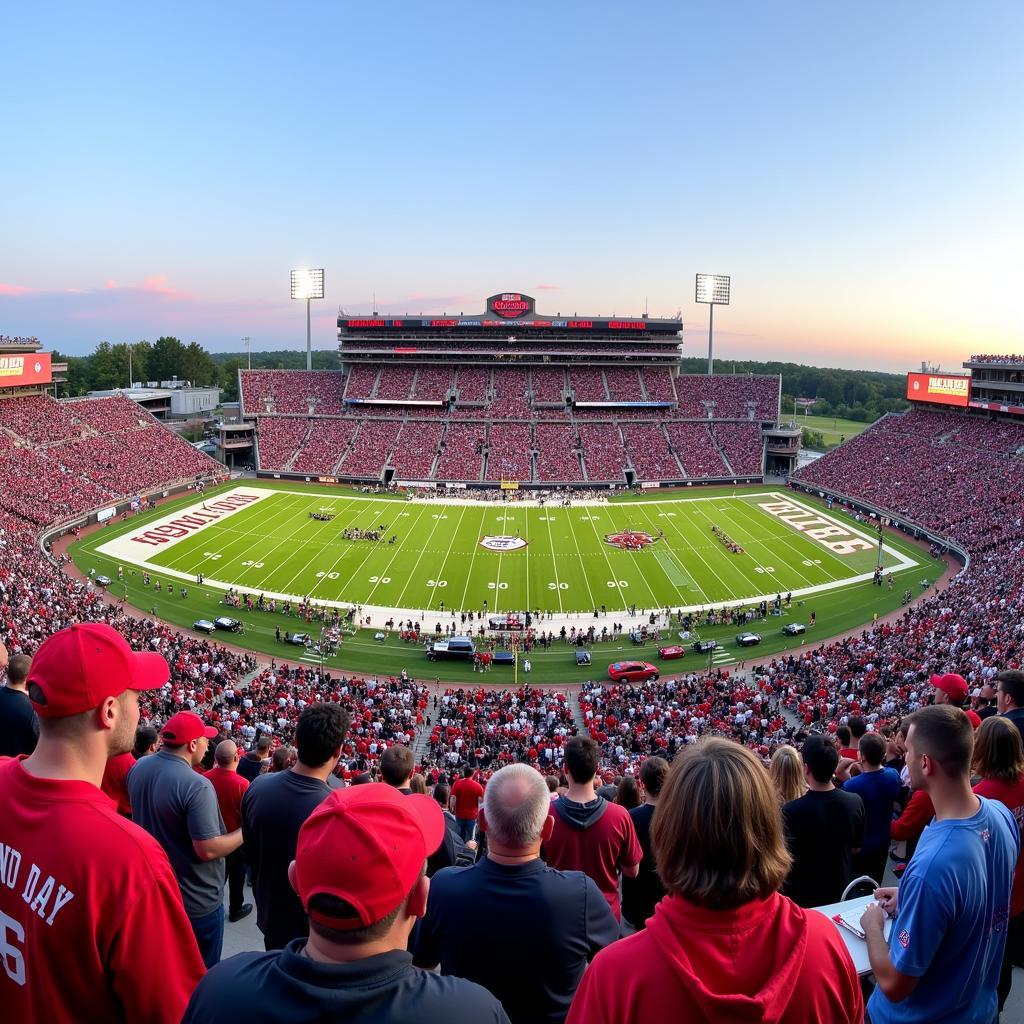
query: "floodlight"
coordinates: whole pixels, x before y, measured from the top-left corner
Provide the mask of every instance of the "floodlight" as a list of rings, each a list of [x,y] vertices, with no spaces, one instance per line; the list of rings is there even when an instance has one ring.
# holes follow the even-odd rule
[[[324,299],[324,269],[300,269],[291,271],[291,299]]]
[[[730,301],[730,287],[731,279],[728,275],[696,273],[696,303],[709,304],[708,361],[708,373],[713,374],[713,311],[715,305],[728,305]]]
[[[292,269],[291,274],[291,299],[305,300],[307,305],[307,370],[312,370],[311,343],[310,299],[324,299],[324,269],[318,269]]]
[[[696,293],[695,302],[709,304],[728,305],[730,301],[730,276],[726,275],[697,273],[696,278]]]

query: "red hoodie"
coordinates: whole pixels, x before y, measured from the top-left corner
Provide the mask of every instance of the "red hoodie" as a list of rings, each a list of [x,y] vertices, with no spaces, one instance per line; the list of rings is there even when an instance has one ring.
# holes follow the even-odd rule
[[[862,1024],[864,1005],[857,973],[835,925],[816,911],[803,909],[778,893],[730,911],[707,910],[673,894],[662,899],[645,929],[600,951],[583,977],[565,1024],[645,1024],[665,1017],[696,1024]]]

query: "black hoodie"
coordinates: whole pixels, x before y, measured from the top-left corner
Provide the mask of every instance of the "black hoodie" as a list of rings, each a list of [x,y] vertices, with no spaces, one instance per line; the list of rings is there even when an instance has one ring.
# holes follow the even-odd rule
[[[594,800],[584,803],[569,800],[566,796],[552,802],[553,809],[565,823],[579,830],[586,830],[599,821],[607,809],[609,803],[604,797],[597,795]]]

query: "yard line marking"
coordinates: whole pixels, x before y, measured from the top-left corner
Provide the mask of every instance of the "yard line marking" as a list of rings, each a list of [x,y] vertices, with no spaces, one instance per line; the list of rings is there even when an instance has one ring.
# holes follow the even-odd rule
[[[589,578],[575,531],[572,522],[572,514],[574,510],[568,508],[566,518],[569,524],[573,539],[577,552],[581,567],[593,607],[596,608],[598,603],[595,601]],[[619,591],[619,595],[621,599],[621,588],[618,588],[616,580],[616,587]],[[623,609],[625,612],[626,606],[624,603]],[[588,518],[591,516],[588,511]]]
[[[379,580],[389,571],[391,566],[403,549],[407,539],[411,537],[427,509],[425,505],[410,527],[405,539],[398,545],[394,554],[382,571],[378,575],[378,582],[373,587],[363,603],[368,603],[380,584]],[[402,607],[400,598],[404,595],[411,577],[411,572],[395,607]],[[442,519],[437,518],[427,540],[428,542]],[[415,565],[418,565],[423,553],[422,549]]]
[[[561,595],[561,590],[557,567],[557,558],[555,550],[551,528],[552,516],[546,515],[546,519],[549,538],[549,544],[551,552],[551,562],[555,576],[556,591],[559,607],[559,614],[563,614],[564,610]]]
[[[470,561],[463,592],[460,611],[466,610],[466,597],[468,592],[468,588],[473,578],[472,570],[479,544],[479,538],[483,536],[484,522],[487,512],[486,506],[481,509],[481,516],[477,531],[477,541],[473,545]]]
[[[443,560],[437,574],[437,579],[445,579],[444,574],[444,569],[451,552],[452,547],[460,529],[466,512],[466,506],[464,506],[461,511],[460,519],[451,533],[451,539]],[[426,610],[430,610],[433,603],[437,588],[435,586],[434,591],[431,595]]]

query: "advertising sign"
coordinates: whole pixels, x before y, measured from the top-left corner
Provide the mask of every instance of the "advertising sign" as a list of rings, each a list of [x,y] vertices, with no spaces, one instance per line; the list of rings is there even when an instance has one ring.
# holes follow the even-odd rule
[[[971,376],[955,376],[919,373],[909,373],[908,377],[906,398],[910,400],[965,407],[969,404]]]
[[[33,354],[0,355],[0,387],[10,387],[39,384],[48,384],[52,381],[51,364],[51,355],[47,353],[37,353]]]
[[[532,297],[518,293],[501,293],[488,297],[486,310],[505,320],[518,319],[533,313],[535,309],[535,301]]]

